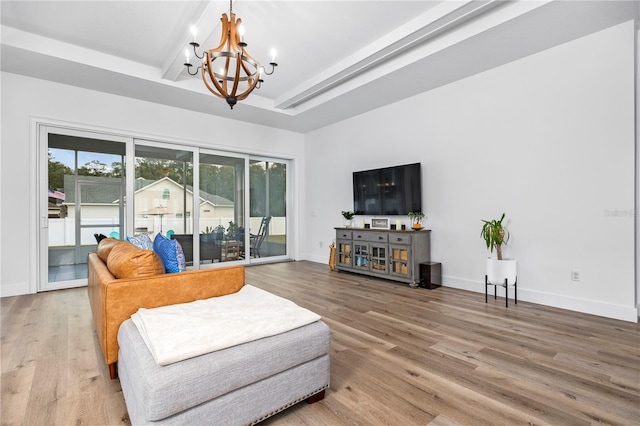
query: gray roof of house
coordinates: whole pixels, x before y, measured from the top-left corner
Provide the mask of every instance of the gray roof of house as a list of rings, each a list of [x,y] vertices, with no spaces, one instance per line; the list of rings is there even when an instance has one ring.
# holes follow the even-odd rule
[[[101,177],[87,176],[79,176],[82,181],[93,185],[90,191],[83,192],[82,203],[113,204],[120,198],[120,188],[122,184],[122,178]],[[64,175],[64,182],[65,204],[71,204],[75,203],[75,182],[76,176],[72,175]],[[205,200],[216,206],[233,206],[234,202],[223,197],[200,190],[200,198]],[[137,178],[135,181],[135,192],[157,182],[156,180]],[[193,187],[187,184],[187,190],[192,192]],[[169,178],[162,178],[166,179],[179,186],[181,186]]]
[[[82,203],[91,203],[110,204],[116,202],[120,197],[120,189],[122,186],[122,179],[118,178],[87,176],[79,176],[82,183],[86,182],[92,185],[90,190],[82,192]],[[64,175],[64,182],[65,204],[73,204],[76,200],[75,186],[76,179],[76,175]]]

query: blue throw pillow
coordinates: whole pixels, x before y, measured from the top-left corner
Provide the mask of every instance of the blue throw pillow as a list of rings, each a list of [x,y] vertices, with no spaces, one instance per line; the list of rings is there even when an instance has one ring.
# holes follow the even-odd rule
[[[153,250],[153,243],[150,238],[147,234],[141,234],[137,236],[127,236],[126,239],[129,242],[135,245],[136,247],[147,250]]]
[[[177,240],[170,240],[164,237],[162,234],[158,233],[155,238],[153,244],[153,249],[161,259],[165,267],[165,271],[168,273],[181,272],[186,270],[186,263],[183,251],[181,246]]]

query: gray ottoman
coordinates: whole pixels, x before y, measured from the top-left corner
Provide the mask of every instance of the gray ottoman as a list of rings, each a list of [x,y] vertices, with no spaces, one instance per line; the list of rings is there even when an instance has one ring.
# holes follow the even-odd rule
[[[329,384],[329,358],[330,330],[324,322],[318,321],[288,332],[203,355],[165,366],[157,365],[133,322],[129,319],[122,324],[118,333],[119,352],[118,359],[118,372],[127,407],[132,424],[183,424],[236,425],[255,424],[305,399],[311,402],[322,399]]]

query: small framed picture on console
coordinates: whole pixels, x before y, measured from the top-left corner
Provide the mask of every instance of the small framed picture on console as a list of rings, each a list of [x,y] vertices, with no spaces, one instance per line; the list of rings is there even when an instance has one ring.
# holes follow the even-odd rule
[[[372,218],[371,221],[371,229],[390,229],[390,219],[388,218]]]

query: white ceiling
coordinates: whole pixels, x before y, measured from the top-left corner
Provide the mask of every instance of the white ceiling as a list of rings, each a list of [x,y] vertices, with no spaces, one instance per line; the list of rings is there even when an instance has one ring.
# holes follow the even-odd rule
[[[184,50],[190,40],[189,26],[196,24],[200,46],[211,48],[219,43],[221,13],[228,12],[229,1],[5,1],[1,2],[1,70],[105,92],[295,131],[306,132],[431,89],[628,20],[638,18],[638,1],[501,1],[483,0],[437,1],[433,0],[387,1],[235,0],[232,9],[243,21],[250,54],[263,63],[268,63],[271,47],[278,49],[276,74],[265,77],[265,83],[231,111],[224,101],[208,93],[199,76],[190,78],[184,70]]]

